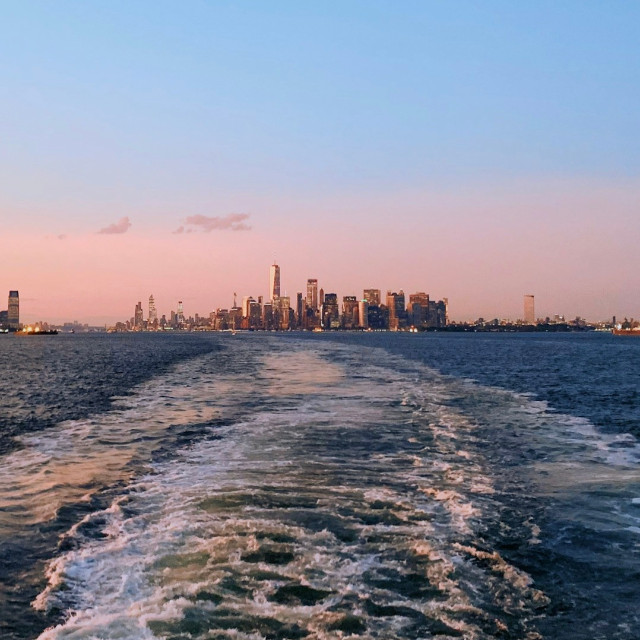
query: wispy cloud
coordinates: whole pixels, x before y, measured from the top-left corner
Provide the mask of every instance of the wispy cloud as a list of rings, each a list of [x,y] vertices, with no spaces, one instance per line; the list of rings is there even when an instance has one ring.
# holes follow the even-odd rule
[[[108,226],[102,229],[97,232],[99,234],[122,234],[127,232],[132,225],[128,217],[122,217],[119,221]]]
[[[242,213],[236,213],[223,216],[210,216],[198,215],[190,216],[185,219],[185,225],[181,226],[173,232],[177,234],[184,233],[188,233],[197,230],[208,233],[214,230],[220,230],[243,231],[250,230],[252,227],[244,222],[249,218],[250,214]]]

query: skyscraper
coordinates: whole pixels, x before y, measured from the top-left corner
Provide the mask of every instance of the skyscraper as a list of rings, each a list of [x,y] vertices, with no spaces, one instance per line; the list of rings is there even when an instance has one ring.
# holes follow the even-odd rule
[[[525,324],[535,324],[534,295],[528,294],[524,296],[524,320]]]
[[[272,302],[265,302],[262,307],[262,324],[265,330],[269,330],[274,329],[273,318],[273,307]]]
[[[304,309],[302,292],[298,292],[296,298],[296,328],[303,328]]]
[[[429,309],[427,317],[427,325],[432,328],[439,328],[447,326],[448,322],[448,298],[439,301],[429,300]]]
[[[369,303],[365,300],[361,300],[359,303],[359,311],[358,315],[359,319],[359,326],[364,329],[368,328],[368,321]]]
[[[287,296],[276,296],[273,301],[272,307],[274,326],[275,329],[279,329],[286,330],[290,328],[290,298]]]
[[[157,321],[157,312],[153,295],[150,294],[148,304],[148,321],[149,325],[154,325]]]
[[[356,296],[344,296],[343,299],[342,317],[343,323],[343,328],[351,329],[358,326],[358,301]]]
[[[249,303],[249,316],[248,321],[249,328],[254,329],[260,328],[262,325],[262,303],[251,299]]]
[[[143,310],[142,305],[140,300],[136,305],[134,315],[134,327],[137,329],[143,329]]]
[[[405,312],[405,298],[404,293],[401,289],[398,293],[387,291],[387,307],[389,315],[389,329],[392,331],[396,331],[402,328],[405,324],[406,313]]]
[[[424,292],[418,292],[409,295],[408,316],[408,320],[414,327],[421,327],[427,324],[428,320],[429,304],[430,300],[429,295]]]
[[[325,329],[335,329],[339,328],[339,313],[338,296],[334,293],[328,293],[324,295],[324,300],[322,306],[322,322]]]
[[[307,279],[307,299],[306,303],[309,308],[315,311],[319,310],[318,309],[318,283],[317,279]]]
[[[7,320],[8,326],[10,330],[19,330],[19,291],[9,291],[8,302],[7,316]]]
[[[274,262],[270,269],[269,296],[271,301],[280,296],[280,267]]]
[[[249,317],[250,313],[251,303],[256,301],[250,296],[244,296],[242,300],[242,317],[245,318]]]
[[[379,289],[364,289],[363,294],[363,299],[369,303],[369,305],[373,305],[380,306],[380,298],[381,298]]]

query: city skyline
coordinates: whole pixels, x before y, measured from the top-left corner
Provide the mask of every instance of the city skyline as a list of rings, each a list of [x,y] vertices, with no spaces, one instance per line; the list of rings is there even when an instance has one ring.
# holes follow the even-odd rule
[[[293,298],[311,275],[342,296],[357,293],[362,286],[422,291],[450,299],[452,318],[519,317],[525,292],[535,292],[539,315],[594,318],[640,316],[640,273],[635,267],[640,239],[640,155],[638,151],[640,86],[635,77],[640,58],[634,26],[640,21],[640,4],[611,8],[592,2],[518,4],[463,2],[461,6],[410,0],[398,6],[360,0],[344,5],[305,5],[290,2],[221,4],[116,3],[96,8],[62,0],[54,6],[40,1],[7,6],[0,27],[0,139],[0,214],[3,224],[0,263],[5,288],[20,289],[25,319],[80,320],[102,325],[129,315],[129,304],[154,292],[159,307],[168,308],[181,299],[186,308],[205,309],[225,303],[234,293],[268,296],[263,267],[274,259],[287,268],[281,287]]]
[[[123,322],[123,316],[104,324],[129,329],[155,327],[180,328],[196,320],[196,325],[206,318],[212,319],[221,313],[225,316],[225,327],[229,312],[234,316],[234,310],[240,312],[237,318],[239,324],[242,319],[253,318],[251,328],[268,328],[263,311],[266,306],[280,314],[291,314],[291,324],[287,318],[287,328],[310,329],[324,326],[323,299],[335,307],[335,317],[341,319],[344,329],[344,318],[353,314],[353,324],[347,319],[347,328],[369,328],[369,321],[365,319],[369,307],[380,307],[387,313],[383,328],[395,330],[401,327],[397,319],[398,313],[404,316],[402,323],[403,328],[426,326],[428,320],[424,310],[429,307],[430,295],[424,292],[406,293],[402,287],[397,292],[387,289],[385,297],[381,288],[361,288],[362,295],[339,295],[318,285],[318,278],[307,278],[305,291],[297,291],[295,300],[285,291],[281,297],[281,267],[274,261],[269,268],[268,295],[243,295],[238,305],[238,295],[234,290],[231,305],[215,305],[206,310],[189,310],[185,313],[183,299],[178,300],[175,310],[170,305],[170,312],[159,317],[154,294],[149,295],[145,314],[142,299],[136,303],[133,316]],[[457,318],[450,315],[448,297],[443,297],[437,304],[444,302],[443,313],[444,325],[451,323],[499,322],[533,324],[540,322],[564,322],[574,317],[561,312],[552,314],[536,314],[533,294],[523,294],[523,312],[517,316],[500,316],[496,314],[479,315],[471,318]],[[8,309],[0,312],[0,323],[16,330],[18,322],[18,290],[9,290]],[[20,325],[75,325],[89,326],[89,322],[39,318],[35,320],[28,315],[20,317]],[[586,318],[576,314],[575,320],[599,324],[617,320],[615,313],[603,318]],[[316,324],[302,319],[302,315],[308,311],[322,319]],[[423,309],[411,308],[414,302]],[[256,316],[255,311],[262,322],[254,322]],[[431,302],[435,305],[436,298],[431,296]],[[633,315],[623,319],[635,320]]]
[[[178,298],[156,306],[156,296],[152,293],[148,296],[139,296],[131,321],[133,326],[138,326],[144,321],[157,321],[159,317],[158,306],[169,309],[167,314],[160,311],[161,316],[175,315],[183,318],[197,316],[204,317],[218,310],[235,308],[242,309],[242,315],[247,317],[251,302],[271,303],[281,297],[290,305],[293,313],[297,314],[302,310],[301,303],[313,310],[318,311],[322,305],[318,303],[319,295],[334,294],[338,302],[351,297],[355,303],[365,302],[386,307],[393,306],[384,296],[385,289],[360,287],[361,296],[355,291],[335,293],[330,284],[326,290],[319,284],[319,278],[307,278],[305,286],[294,292],[289,292],[286,287],[281,288],[281,267],[274,262],[270,265],[267,293],[258,295],[242,293],[240,305],[235,287],[229,287],[229,304],[212,302],[208,307],[184,309],[183,295]],[[635,318],[633,314],[610,313],[601,317],[592,317],[568,314],[561,309],[556,310],[552,313],[537,313],[533,294],[524,294],[520,313],[512,315],[504,315],[493,313],[478,314],[466,317],[455,316],[450,313],[449,300],[448,296],[433,296],[432,301],[441,298],[447,301],[447,316],[450,321],[456,323],[474,322],[479,319],[521,322],[532,324],[545,318],[579,318],[594,322],[604,322],[616,317]],[[81,324],[106,325],[114,326],[123,321],[127,314],[117,315],[113,313],[102,317],[108,320],[93,322],[83,317],[58,317],[54,314],[46,314],[35,317],[32,310],[27,307],[26,313],[21,309],[20,322],[26,324],[41,322],[57,325],[68,324],[73,321]],[[423,293],[409,294],[409,290],[404,287],[396,287],[398,293],[412,297],[424,295]],[[10,290],[9,295],[9,310],[12,296],[18,297],[18,290]],[[22,297],[28,306],[31,299]],[[386,289],[387,296],[392,293],[392,289]],[[146,314],[143,300],[147,301],[146,306],[148,310]],[[297,303],[294,296],[298,297]]]
[[[306,297],[302,291],[296,293],[295,302],[290,295],[281,293],[281,267],[274,261],[269,268],[269,289],[267,297],[244,295],[239,306],[236,292],[233,293],[233,304],[228,307],[218,307],[207,313],[194,312],[192,316],[184,312],[183,302],[178,300],[177,311],[172,310],[158,318],[154,294],[149,295],[147,317],[144,316],[142,301],[136,303],[133,317],[118,321],[110,328],[116,331],[155,331],[168,329],[259,330],[322,330],[387,329],[393,331],[412,329],[441,329],[449,324],[448,299],[434,300],[425,292],[410,293],[408,300],[402,288],[395,292],[388,290],[384,299],[380,289],[362,289],[362,296],[348,295],[342,297],[342,305],[337,294],[318,287],[318,278],[307,278]]]

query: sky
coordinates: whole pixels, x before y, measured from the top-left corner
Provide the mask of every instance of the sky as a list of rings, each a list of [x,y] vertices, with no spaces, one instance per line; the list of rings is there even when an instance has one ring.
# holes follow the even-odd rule
[[[182,299],[186,315],[207,313],[245,295],[267,296],[269,265],[275,260],[281,267],[283,293],[305,292],[307,278],[316,278],[326,292],[361,296],[364,288],[425,291],[437,299],[448,297],[451,319],[523,317],[523,294],[535,294],[537,316],[582,316],[593,320],[640,315],[640,45],[640,3],[579,0],[522,2],[502,1],[221,1],[0,2],[0,290],[19,289],[23,321],[111,323],[131,318],[136,303],[154,295],[159,313],[168,315]]]

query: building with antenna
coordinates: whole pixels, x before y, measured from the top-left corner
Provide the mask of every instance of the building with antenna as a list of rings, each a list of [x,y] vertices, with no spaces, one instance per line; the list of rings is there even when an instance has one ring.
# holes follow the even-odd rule
[[[274,262],[270,268],[269,291],[269,299],[272,301],[279,297],[280,297],[280,267]]]
[[[157,312],[155,304],[154,296],[150,294],[148,302],[148,322],[149,326],[153,326],[157,325],[158,319]]]

